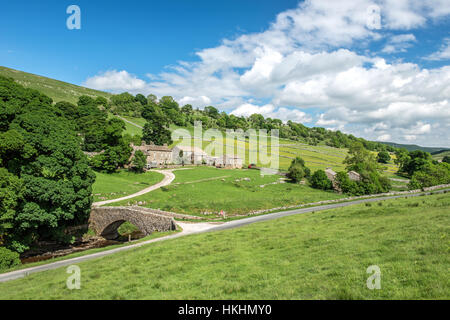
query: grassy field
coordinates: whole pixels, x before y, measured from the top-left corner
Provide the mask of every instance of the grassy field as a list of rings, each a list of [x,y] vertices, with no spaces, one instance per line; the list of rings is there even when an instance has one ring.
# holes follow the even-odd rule
[[[345,169],[343,162],[349,151],[344,148],[336,148],[323,145],[312,146],[304,143],[284,139],[280,139],[279,156],[279,165],[281,170],[287,170],[293,158],[300,156],[305,160],[307,166],[313,171],[320,169],[325,169],[329,167],[336,171],[344,171]],[[248,142],[242,142],[241,146],[235,140],[234,144],[236,153],[238,153],[238,148],[245,149],[245,157],[244,165],[248,165],[249,153],[250,147]],[[202,147],[205,151],[208,146],[216,145],[224,153],[226,151],[225,144],[228,142],[233,143],[224,138],[223,145],[213,141],[203,141]],[[395,174],[399,168],[391,160],[388,164],[384,165],[386,174],[391,175]],[[142,133],[141,129],[127,122],[127,128],[126,133],[133,135]],[[144,118],[122,117],[140,126],[144,126],[145,122]],[[193,136],[193,127],[181,129],[187,129]],[[173,142],[172,147],[180,143],[181,140]],[[173,131],[179,127],[172,125],[170,129]],[[256,165],[265,166],[259,160]],[[270,148],[270,138],[267,143]],[[208,154],[215,156],[214,152]],[[189,143],[193,146],[193,140]]]
[[[449,268],[450,194],[392,200],[282,218],[277,220],[259,223],[232,230],[189,236],[154,244],[95,260],[80,263],[81,273],[81,290],[67,290],[66,285],[67,276],[66,267],[31,275],[26,278],[0,284],[0,299],[446,299],[450,298]],[[365,272],[371,265],[378,265],[381,271],[381,290],[369,290],[365,284],[369,275]]]
[[[436,160],[441,160],[446,156],[450,156],[450,151],[446,151],[442,152],[438,154],[432,155],[432,158]]]
[[[130,172],[126,170],[122,170],[118,172],[110,174],[96,172],[96,180],[93,186],[93,191],[94,201],[98,201],[114,199],[129,195],[139,191],[157,183],[161,181],[164,176],[158,172],[150,171],[141,174]]]
[[[5,77],[12,78],[22,85],[34,89],[38,90],[52,98],[54,102],[62,101],[62,100],[74,103],[77,103],[79,96],[86,95],[93,97],[101,96],[107,98],[111,97],[111,94],[104,92],[91,89],[48,78],[41,76],[20,71],[0,66],[0,75]]]
[[[142,202],[144,207],[159,209],[194,215],[205,216],[209,218],[215,218],[222,209],[227,215],[246,214],[251,211],[313,202],[323,200],[340,198],[345,196],[332,192],[326,192],[311,188],[305,185],[288,183],[282,183],[280,175],[261,176],[259,170],[248,170],[218,169],[211,167],[199,167],[190,169],[175,171],[176,178],[171,185],[132,199],[116,203],[113,205],[124,205]]]

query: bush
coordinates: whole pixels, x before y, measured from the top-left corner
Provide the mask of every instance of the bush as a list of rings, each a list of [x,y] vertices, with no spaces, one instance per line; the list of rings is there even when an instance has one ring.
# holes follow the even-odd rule
[[[300,182],[305,176],[305,172],[300,164],[295,164],[290,166],[289,171],[287,175],[289,179],[296,183]]]
[[[445,163],[441,163],[437,165],[430,164],[426,166],[421,170],[417,171],[414,173],[408,186],[411,189],[420,189],[437,185],[450,183],[450,164]]]
[[[380,153],[379,151],[377,158],[377,162],[386,164],[387,163],[392,159],[387,151],[381,151]]]
[[[341,171],[337,173],[336,178],[336,182],[340,190],[344,193],[354,195],[362,195],[363,193],[360,189],[358,184],[354,181],[350,180],[350,179],[346,172]]]
[[[312,176],[310,181],[313,188],[324,190],[329,190],[333,188],[332,183],[328,178],[324,170],[317,170]]]
[[[3,271],[9,269],[13,267],[21,264],[21,262],[19,258],[19,254],[8,249],[4,247],[0,247],[0,271]]]

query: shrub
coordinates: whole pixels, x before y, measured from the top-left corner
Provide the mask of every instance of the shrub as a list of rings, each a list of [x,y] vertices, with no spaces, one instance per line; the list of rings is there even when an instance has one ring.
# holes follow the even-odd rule
[[[294,182],[300,182],[304,177],[309,178],[310,176],[310,169],[305,166],[305,163],[303,159],[299,157],[296,157],[296,158],[292,160],[290,167],[289,166],[287,177],[289,178]]]
[[[387,163],[392,159],[387,151],[381,151],[380,153],[379,151],[377,158],[377,162],[386,164]]]
[[[328,178],[324,170],[317,170],[312,176],[310,181],[313,188],[324,190],[329,190],[333,188],[332,183]]]
[[[289,171],[287,175],[289,179],[296,183],[300,182],[305,176],[305,171],[304,171],[302,166],[298,164],[295,164],[290,166]]]
[[[19,258],[19,254],[8,249],[4,247],[0,247],[0,271],[3,271],[9,269],[13,267],[21,264],[21,262]]]

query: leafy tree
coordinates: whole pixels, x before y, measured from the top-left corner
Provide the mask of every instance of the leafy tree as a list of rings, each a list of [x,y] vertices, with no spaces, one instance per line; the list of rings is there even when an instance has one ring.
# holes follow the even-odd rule
[[[422,168],[421,170],[415,171],[411,178],[409,185],[409,189],[419,189],[433,186],[443,184],[450,184],[450,164],[442,162],[436,165],[429,163]]]
[[[219,111],[215,108],[212,106],[208,106],[204,108],[204,112],[207,113],[205,114],[212,118],[217,119],[219,118]]]
[[[447,163],[449,163],[450,165],[450,156],[444,156],[444,159],[443,157],[442,162]]]
[[[111,107],[111,106],[108,99],[104,98],[105,97],[98,96],[95,100],[94,102],[97,107],[101,109],[109,111]]]
[[[5,271],[13,267],[21,264],[20,257],[19,259],[19,254],[8,249],[4,247],[0,247],[0,272]]]
[[[181,109],[181,112],[185,114],[185,115],[189,115],[193,113],[193,110],[192,105],[188,104],[184,105]]]
[[[9,233],[13,231],[14,226],[14,222],[15,216],[20,204],[23,200],[24,190],[24,182],[18,177],[9,172],[4,168],[0,168],[0,246],[4,243],[3,237]]]
[[[310,182],[312,187],[317,189],[326,190],[330,190],[333,188],[332,183],[328,178],[324,170],[317,170],[311,177]]]
[[[302,166],[298,164],[294,164],[290,166],[288,172],[287,177],[293,181],[293,182],[298,183],[305,177],[305,172]]]
[[[414,150],[416,151],[409,152],[408,156],[403,158],[402,160],[401,167],[402,171],[411,177],[412,177],[415,172],[420,171],[430,164],[431,164],[431,155],[427,152],[422,151],[418,150]]]
[[[337,173],[335,179],[336,182],[338,187],[343,193],[355,195],[361,195],[365,193],[359,188],[359,186],[357,182],[351,180],[346,172],[342,171],[338,172]]]
[[[378,153],[377,158],[377,162],[386,164],[387,163],[392,159],[387,151],[382,151]]]
[[[62,111],[64,116],[69,120],[74,120],[78,118],[78,107],[75,105],[71,103],[65,101],[61,101],[57,103],[56,104],[55,106]]]
[[[151,103],[144,107],[142,115],[147,121],[143,129],[143,138],[148,144],[153,143],[157,145],[170,144],[172,143],[171,134],[170,130],[168,130],[169,122],[168,118],[164,115],[157,105]]]
[[[369,172],[380,170],[380,168],[375,159],[374,155],[367,150],[361,142],[354,142],[349,149],[349,153],[344,161],[345,164],[347,164],[347,170],[352,170],[357,172],[361,174],[362,172],[367,171],[371,171]]]
[[[137,94],[135,98],[137,102],[138,100],[139,104],[140,102],[142,106],[144,106],[148,103],[147,99],[144,95],[140,94]]]
[[[135,170],[135,171],[139,172],[143,172],[146,166],[147,162],[146,156],[144,154],[141,150],[137,150],[134,155],[133,160],[132,158],[132,163]]]
[[[292,160],[290,167],[289,166],[287,177],[292,180],[292,181],[297,183],[301,181],[302,179],[306,177],[307,179],[310,175],[310,169],[305,166],[305,163],[303,159],[299,157],[296,157],[296,158]]]
[[[157,96],[153,94],[149,94],[147,97],[148,104],[149,103],[157,103]]]
[[[111,100],[111,110],[116,113],[130,116],[139,117],[142,110],[142,103],[129,93],[125,92],[120,94],[112,96],[110,100]]]
[[[27,89],[9,79],[0,77],[0,123],[1,143],[7,146],[13,152],[7,154],[1,153],[1,164],[6,169],[1,170],[1,184],[2,188],[1,237],[3,243],[9,248],[19,252],[26,250],[32,242],[40,239],[69,240],[61,237],[62,232],[67,226],[86,223],[89,215],[92,201],[92,185],[96,177],[89,167],[85,156],[80,149],[80,141],[74,128],[74,123],[65,118],[61,109],[52,104],[52,100],[35,90]],[[81,105],[87,104],[89,99],[81,98]],[[10,137],[18,137],[18,142],[12,142]],[[17,153],[17,149],[20,144],[22,151]]]
[[[305,177],[308,178],[310,177],[310,172],[311,172],[309,168],[307,166],[306,168],[305,161],[300,157],[296,157],[296,158],[292,160],[291,165],[292,166],[297,164],[301,166],[302,167],[305,174]]]

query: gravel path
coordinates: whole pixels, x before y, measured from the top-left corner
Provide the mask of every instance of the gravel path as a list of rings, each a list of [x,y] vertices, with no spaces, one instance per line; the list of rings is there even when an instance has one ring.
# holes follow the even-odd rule
[[[107,200],[98,202],[94,202],[92,205],[93,207],[97,207],[108,204],[118,202],[124,200],[130,199],[150,192],[160,188],[167,185],[171,184],[174,179],[175,179],[175,175],[173,174],[172,170],[155,170],[153,171],[158,172],[164,175],[164,179],[160,182],[156,184],[142,190],[136,193],[123,197],[115,199]]]

